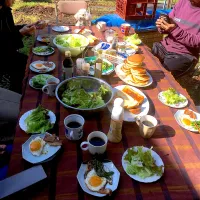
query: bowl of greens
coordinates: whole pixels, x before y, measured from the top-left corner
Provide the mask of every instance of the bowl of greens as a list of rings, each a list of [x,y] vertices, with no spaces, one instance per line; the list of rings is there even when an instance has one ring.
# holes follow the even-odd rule
[[[85,36],[78,34],[66,34],[62,35],[57,35],[53,40],[54,45],[60,50],[60,52],[64,54],[66,50],[71,52],[71,56],[74,57],[78,56],[79,54],[83,52],[85,48],[89,45],[89,38],[88,40]]]
[[[62,82],[57,86],[55,93],[58,100],[64,107],[80,111],[98,111],[102,109],[107,106],[112,99],[113,97],[113,91],[111,86],[106,82],[100,79],[95,78],[93,77],[83,76],[79,76],[77,77],[73,77]]]

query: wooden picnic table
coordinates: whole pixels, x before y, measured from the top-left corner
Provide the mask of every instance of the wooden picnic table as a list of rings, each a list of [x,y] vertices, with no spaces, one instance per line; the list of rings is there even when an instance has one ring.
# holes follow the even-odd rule
[[[163,69],[159,61],[152,55],[147,46],[143,44],[140,47],[145,57],[144,63],[149,71],[153,78],[153,84],[146,88],[140,88],[146,95],[150,103],[150,107],[149,114],[154,116],[159,120],[159,125],[151,139],[144,139],[140,136],[137,124],[133,123],[124,122],[122,131],[123,139],[119,144],[108,143],[106,156],[113,162],[120,172],[120,181],[117,189],[110,198],[118,200],[125,199],[149,199],[147,200],[178,199],[200,199],[200,139],[199,135],[188,131],[179,126],[175,120],[174,115],[177,109],[171,108],[161,103],[158,99],[158,93],[172,87],[187,97],[189,102],[188,107],[195,110],[194,104],[184,88],[183,89],[170,73]],[[81,189],[76,176],[82,161],[92,158],[88,152],[83,152],[80,148],[80,143],[86,140],[88,134],[93,131],[97,130],[107,133],[109,129],[111,115],[107,108],[100,112],[85,116],[84,136],[80,141],[74,142],[67,140],[64,133],[64,118],[73,112],[65,108],[57,101],[55,97],[49,97],[40,91],[34,89],[29,86],[29,79],[37,74],[29,70],[29,64],[34,61],[39,60],[45,60],[52,61],[56,64],[56,68],[51,74],[60,79],[62,78],[62,61],[63,57],[56,48],[55,53],[47,57],[36,56],[31,52],[28,60],[24,82],[24,92],[21,101],[20,117],[23,113],[35,108],[40,104],[55,113],[57,120],[52,132],[58,135],[63,142],[63,152],[52,160],[43,164],[43,166],[48,176],[47,182],[31,192],[25,193],[24,198],[27,194],[27,199],[34,199],[79,200],[94,199],[96,198],[86,193]],[[152,147],[160,155],[165,165],[165,172],[161,179],[153,183],[146,184],[135,181],[129,177],[123,169],[121,161],[123,153],[131,146],[139,146]],[[32,166],[32,164],[26,162],[22,157],[22,144],[31,136],[26,133],[17,124],[16,132],[11,159],[9,166],[9,176],[16,174]],[[104,79],[114,87],[118,85],[124,84],[117,76],[114,72]],[[105,40],[103,34],[97,31],[96,27],[92,26],[91,29],[95,36]],[[51,25],[47,29],[38,31],[38,34],[48,33],[51,34],[58,34],[51,30]],[[114,28],[118,33],[122,36],[119,28]],[[36,41],[34,46],[43,45]],[[76,28],[72,26],[70,32]]]

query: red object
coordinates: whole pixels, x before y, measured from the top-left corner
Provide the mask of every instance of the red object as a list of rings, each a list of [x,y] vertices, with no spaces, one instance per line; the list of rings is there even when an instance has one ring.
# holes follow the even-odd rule
[[[127,36],[129,34],[130,28],[131,27],[130,24],[124,23],[125,24],[121,24],[121,32],[125,35]]]
[[[151,19],[155,17],[156,7],[157,9],[157,4],[158,0],[117,0],[116,3],[116,12],[119,16],[125,20],[129,20],[146,19]],[[150,14],[147,13],[147,8],[153,12]]]
[[[158,93],[171,87],[188,98],[189,104],[187,108],[195,110],[195,106],[185,89],[180,86],[169,72],[164,69],[158,59],[153,56],[145,45],[141,43],[140,48],[142,53],[145,57],[144,64],[154,81],[151,86],[145,88],[145,93],[150,101],[150,109],[149,114],[154,116],[159,120],[159,124],[152,138],[148,140],[143,139],[139,133],[139,129],[136,123],[129,123],[125,122],[123,125],[123,134],[122,141],[116,144],[112,143],[108,143],[106,155],[108,159],[112,160],[115,165],[120,172],[120,181],[117,189],[113,197],[116,200],[131,200],[141,198],[145,200],[161,200],[165,199],[182,200],[186,200],[199,199],[200,195],[200,172],[199,168],[200,164],[200,139],[199,135],[181,128],[174,118],[174,113],[178,110],[170,108],[159,101],[157,97]],[[40,187],[36,187],[35,192],[23,193],[25,199],[40,200],[54,199],[59,200],[96,200],[97,198],[84,192],[79,185],[76,177],[80,166],[81,162],[92,158],[88,151],[81,151],[79,142],[87,140],[87,135],[96,129],[108,134],[111,113],[106,109],[103,111],[95,114],[89,113],[85,116],[84,134],[81,141],[73,142],[65,138],[64,118],[75,112],[65,108],[58,102],[56,98],[51,98],[44,94],[39,90],[35,90],[29,86],[29,80],[36,74],[28,69],[31,62],[38,60],[38,57],[30,53],[27,65],[24,81],[24,92],[21,101],[20,116],[26,112],[37,107],[39,103],[56,114],[56,123],[52,131],[63,141],[63,152],[51,161],[43,164],[44,169],[48,176],[48,180]],[[153,146],[153,150],[161,156],[165,166],[165,171],[163,177],[154,183],[146,184],[135,181],[129,177],[123,169],[121,161],[124,151],[133,146],[145,146],[149,147]],[[17,124],[16,131],[10,163],[8,176],[18,173],[32,166],[32,165],[24,161],[22,157],[22,145],[31,135],[26,133]],[[62,59],[65,57],[56,49],[55,53],[45,58],[54,62],[57,67],[52,71],[52,75],[59,78],[62,78]],[[124,84],[114,72],[112,75],[103,77],[113,87]],[[104,39],[104,35],[93,25],[90,29],[97,38]],[[40,30],[37,34],[44,34],[48,32],[52,34],[50,26],[49,29]],[[111,27],[118,32],[119,38],[124,37],[120,29]],[[70,27],[72,32],[78,27]],[[87,55],[92,56],[91,51],[88,50]],[[36,46],[40,46],[40,42],[36,41]]]

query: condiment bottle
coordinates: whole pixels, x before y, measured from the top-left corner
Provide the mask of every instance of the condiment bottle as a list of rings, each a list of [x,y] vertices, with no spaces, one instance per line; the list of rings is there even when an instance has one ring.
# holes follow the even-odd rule
[[[101,54],[98,54],[98,57],[96,61],[95,60],[95,65],[94,76],[97,78],[101,78],[102,74],[102,67],[103,61],[101,57]]]
[[[112,42],[111,47],[112,49],[116,49],[117,47],[118,39],[118,35],[116,33],[115,35]]]
[[[110,126],[109,131],[107,135],[109,141],[115,143],[116,143],[120,142],[122,138],[122,134],[121,133],[122,127],[124,116],[124,111],[123,104],[124,102],[122,98],[116,98],[114,102],[114,106],[112,110]]]
[[[73,69],[74,65],[73,61],[71,57],[71,52],[69,51],[65,51],[65,58],[63,62],[63,79],[67,79],[73,76]]]

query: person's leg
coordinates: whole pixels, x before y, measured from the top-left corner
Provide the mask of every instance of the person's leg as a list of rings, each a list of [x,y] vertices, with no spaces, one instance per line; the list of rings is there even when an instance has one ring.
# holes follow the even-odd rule
[[[13,59],[12,65],[13,65],[10,71],[9,72],[11,84],[11,88],[9,88],[13,91],[21,94],[22,92],[22,84],[25,73],[26,66],[27,60],[27,56],[23,54],[17,52]]]
[[[157,57],[160,61],[162,64],[164,61],[165,55],[167,55],[167,52],[164,46],[159,42],[155,42],[154,44],[153,42],[152,53],[153,55]]]
[[[174,53],[169,53],[169,54],[165,56],[163,64],[163,67],[172,73],[173,76],[177,76],[181,74],[189,68],[193,62],[193,58],[191,55],[191,57],[187,55],[176,54]]]

